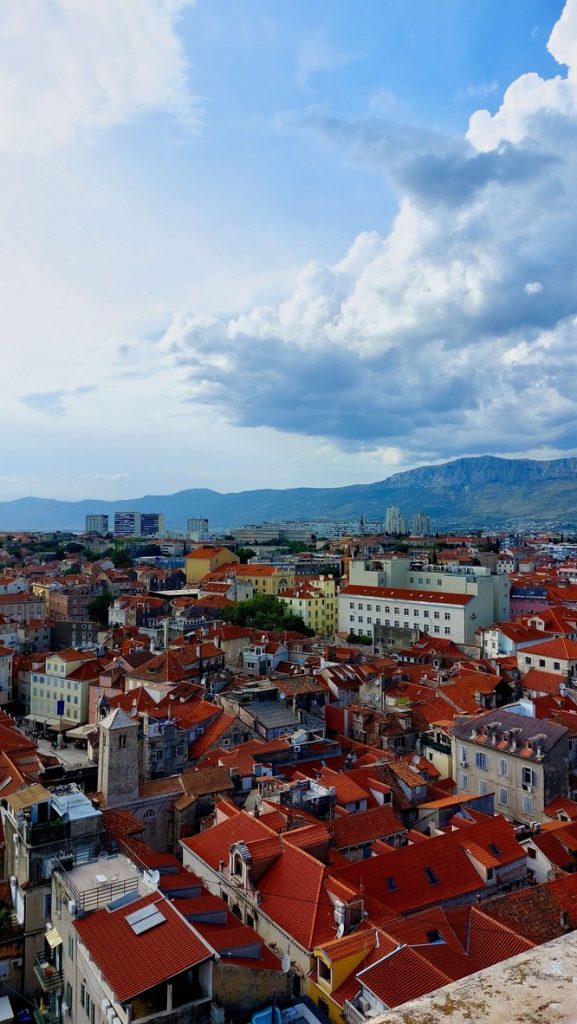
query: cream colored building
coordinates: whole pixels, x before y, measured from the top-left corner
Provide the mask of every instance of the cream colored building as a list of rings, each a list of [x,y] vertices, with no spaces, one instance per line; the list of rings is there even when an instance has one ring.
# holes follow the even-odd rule
[[[78,725],[88,722],[89,690],[89,683],[98,678],[99,672],[96,667],[92,675],[85,667],[96,658],[93,651],[79,651],[71,649],[50,655],[47,659],[44,671],[32,671],[30,682],[30,718],[36,722],[51,725],[57,725],[59,717]],[[58,701],[64,701],[64,711],[62,716],[58,715]]]
[[[239,562],[239,557],[226,547],[203,545],[186,554],[185,560],[186,582],[189,586],[198,582],[206,576],[224,565],[231,565]]]
[[[308,578],[278,595],[281,601],[289,607],[292,613],[301,617],[306,625],[317,634],[324,636],[332,635],[336,631],[338,623],[337,604],[337,589],[336,582],[331,576],[322,576]]]

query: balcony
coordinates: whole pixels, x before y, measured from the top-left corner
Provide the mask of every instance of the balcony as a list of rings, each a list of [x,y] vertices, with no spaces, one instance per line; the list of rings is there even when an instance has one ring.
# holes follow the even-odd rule
[[[49,956],[40,955],[36,955],[34,965],[35,973],[41,988],[45,992],[54,992],[63,987],[63,978],[62,973],[52,961]]]

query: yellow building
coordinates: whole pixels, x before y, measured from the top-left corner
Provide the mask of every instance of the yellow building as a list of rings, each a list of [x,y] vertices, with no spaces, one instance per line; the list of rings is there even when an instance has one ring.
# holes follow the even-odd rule
[[[216,570],[225,565],[235,566],[239,561],[239,557],[226,547],[203,545],[190,552],[185,559],[186,581],[188,585],[193,585]]]
[[[294,585],[295,576],[294,571],[268,564],[237,564],[219,568],[215,571],[211,570],[209,580],[216,582],[230,575],[234,575],[237,581],[244,581],[252,586],[253,594],[265,594],[275,596],[279,596]]]
[[[325,636],[331,635],[336,631],[338,622],[337,605],[337,589],[336,582],[331,576],[319,576],[306,579],[278,596],[286,604],[294,614],[300,616],[306,625],[316,633]]]
[[[315,948],[312,953],[314,968],[309,977],[309,997],[333,1024],[344,1024],[343,1005],[346,996],[342,988],[349,979],[353,980],[357,972],[362,969],[375,947],[375,929],[355,933],[333,940]]]

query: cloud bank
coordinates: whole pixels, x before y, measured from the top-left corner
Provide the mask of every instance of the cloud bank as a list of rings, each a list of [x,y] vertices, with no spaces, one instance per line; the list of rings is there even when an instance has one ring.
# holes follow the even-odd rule
[[[176,316],[156,348],[162,365],[178,370],[182,400],[211,408],[235,424],[331,438],[345,449],[395,447],[428,458],[486,451],[564,450],[577,445],[577,402],[573,383],[577,356],[577,0],[569,0],[547,46],[562,69],[550,80],[528,73],[510,84],[495,115],[480,109],[472,115],[466,137],[455,138],[382,120],[345,121],[310,112],[290,118],[293,129],[322,136],[354,157],[383,169],[398,196],[398,213],[387,238],[372,232],[360,233],[343,259],[332,265],[311,264],[302,270],[293,293],[277,306],[258,307],[229,320],[186,313]]]
[[[193,0],[7,0],[3,0],[0,18],[0,149],[17,152],[42,153],[68,145],[81,133],[89,136],[153,111],[168,111],[194,130],[199,124],[198,104],[188,91],[186,60],[176,29],[179,17]]]

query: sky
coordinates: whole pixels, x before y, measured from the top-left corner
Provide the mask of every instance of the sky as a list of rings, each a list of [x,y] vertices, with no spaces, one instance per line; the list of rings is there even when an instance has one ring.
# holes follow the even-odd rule
[[[0,223],[3,395],[0,501],[25,496],[119,499],[199,487],[236,491],[263,487],[334,486],[375,481],[416,466],[483,454],[548,459],[577,453],[577,0],[162,0],[3,0],[0,10]]]

